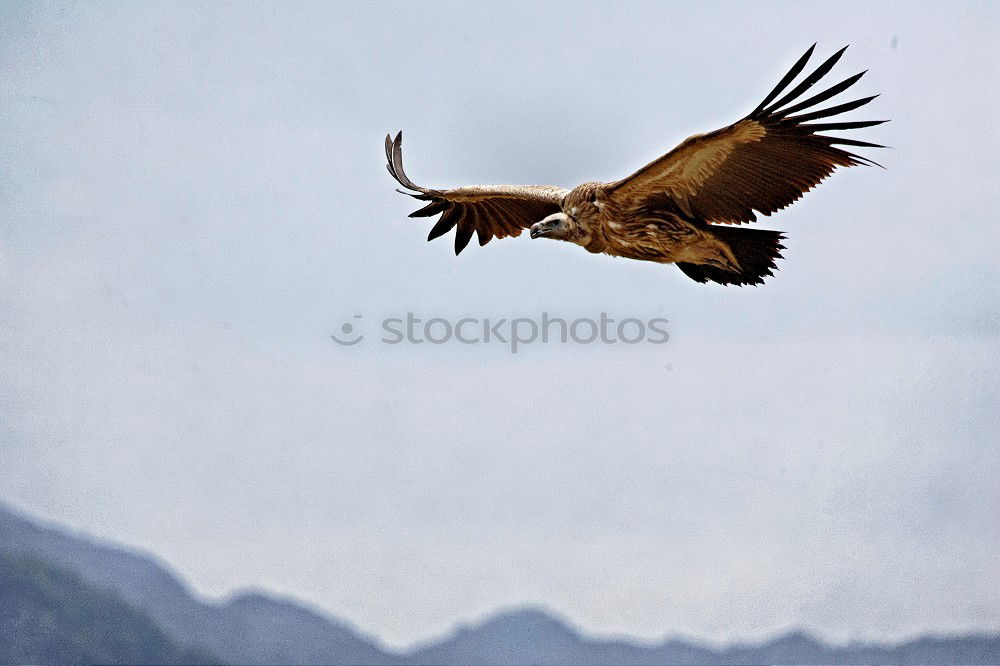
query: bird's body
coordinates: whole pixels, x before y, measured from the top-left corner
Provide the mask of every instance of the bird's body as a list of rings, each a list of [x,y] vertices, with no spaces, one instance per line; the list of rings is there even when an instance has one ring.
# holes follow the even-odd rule
[[[833,145],[882,147],[865,141],[822,135],[819,131],[866,127],[886,121],[858,121],[807,125],[806,121],[835,115],[867,104],[874,96],[801,115],[790,115],[820,103],[852,86],[864,73],[853,76],[804,101],[788,106],[830,70],[843,53],[843,48],[779,100],[773,102],[802,70],[812,53],[811,47],[753,113],[726,128],[689,138],[674,149],[623,180],[610,183],[588,182],[569,190],[553,186],[472,186],[446,190],[421,188],[408,179],[402,169],[401,136],[385,138],[389,172],[416,198],[431,202],[410,217],[442,215],[429,234],[429,241],[457,227],[454,250],[460,254],[475,233],[481,246],[495,237],[516,236],[528,227],[532,238],[546,237],[578,244],[589,252],[676,265],[693,280],[726,284],[759,284],[775,267],[774,260],[780,257],[782,232],[731,227],[756,220],[755,211],[768,215],[794,202],[837,168],[873,162]]]
[[[704,225],[685,215],[678,209],[671,210],[670,202],[666,200],[652,205],[639,202],[631,206],[624,206],[607,192],[603,183],[591,182],[580,185],[568,193],[557,216],[564,214],[576,223],[580,231],[562,239],[581,245],[590,252],[632,259],[665,263],[690,262],[718,265],[734,270],[736,261],[728,247],[717,239]],[[536,230],[532,237],[545,236]]]

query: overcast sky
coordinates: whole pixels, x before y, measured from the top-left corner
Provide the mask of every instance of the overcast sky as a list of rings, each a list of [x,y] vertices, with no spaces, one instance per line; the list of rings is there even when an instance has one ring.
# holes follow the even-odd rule
[[[790,3],[628,5],[480,4],[336,6],[331,4],[7,4],[0,19],[0,498],[34,514],[156,553],[204,595],[215,598],[249,585],[295,595],[401,647],[508,604],[543,603],[587,630],[654,638],[677,633],[716,639],[762,636],[798,624],[831,638],[907,636],[919,631],[1000,630],[1000,385],[1000,225],[997,221],[1000,84],[997,4]],[[576,246],[520,237],[453,254],[450,237],[427,244],[429,221],[406,219],[415,202],[396,193],[383,165],[384,133],[404,129],[407,171],[417,183],[438,186],[498,182],[557,184],[621,178],[693,133],[719,128],[749,112],[814,40],[820,57],[851,43],[832,80],[870,69],[855,91],[883,96],[851,117],[894,121],[855,134],[894,148],[867,152],[887,167],[847,169],[760,226],[788,232],[786,259],[765,287],[740,289],[695,284],[674,268],[587,254]],[[423,316],[668,318],[667,344],[527,345],[515,355],[502,345],[385,345],[378,341],[381,317]],[[330,341],[346,321],[367,337],[353,348]]]

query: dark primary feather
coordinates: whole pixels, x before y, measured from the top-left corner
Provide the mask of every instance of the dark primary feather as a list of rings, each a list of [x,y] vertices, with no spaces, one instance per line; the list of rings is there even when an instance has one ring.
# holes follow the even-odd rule
[[[445,211],[449,206],[448,202],[441,200],[435,200],[422,208],[409,214],[410,218],[419,217],[428,217],[436,215]]]
[[[454,245],[455,255],[460,254],[463,249],[468,245],[474,232],[473,222],[471,219],[469,224],[458,225],[454,241]],[[465,207],[460,205],[461,209]]]
[[[445,212],[431,230],[428,236],[428,241],[432,240],[443,235],[452,229],[456,224],[460,216],[457,209],[445,210]]]
[[[873,121],[847,121],[836,123],[815,124],[803,125],[813,133],[823,131],[841,129],[853,129],[873,126],[887,122],[884,120],[877,120]]]
[[[767,114],[775,111],[786,104],[796,99],[829,72],[846,50],[846,46],[825,61],[814,71],[795,87],[793,90],[780,100],[776,102],[763,113]]]
[[[782,124],[793,125],[809,121],[814,119],[827,117],[850,111],[865,105],[879,96],[878,94],[824,109],[813,111],[809,113],[783,119]],[[881,121],[867,121],[873,124],[879,124],[887,121],[883,120]]]
[[[866,71],[863,71],[811,97],[804,101],[790,107],[786,107],[779,113],[773,116],[777,118],[786,116],[797,111],[820,103],[846,90],[863,77]]]
[[[800,73],[807,63],[815,49],[817,43],[814,43],[799,59],[752,113],[751,115],[757,114],[779,94],[783,91],[792,80]]]

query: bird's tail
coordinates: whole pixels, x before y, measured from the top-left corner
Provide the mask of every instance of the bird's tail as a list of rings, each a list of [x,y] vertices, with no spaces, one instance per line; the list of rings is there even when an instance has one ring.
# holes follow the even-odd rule
[[[764,277],[773,275],[772,271],[777,269],[775,260],[783,257],[779,252],[785,247],[780,243],[785,237],[782,232],[715,225],[708,226],[715,237],[727,244],[740,266],[740,270],[732,271],[711,265],[680,262],[676,264],[684,274],[698,282],[704,283],[710,281],[725,285],[755,285],[764,283]]]

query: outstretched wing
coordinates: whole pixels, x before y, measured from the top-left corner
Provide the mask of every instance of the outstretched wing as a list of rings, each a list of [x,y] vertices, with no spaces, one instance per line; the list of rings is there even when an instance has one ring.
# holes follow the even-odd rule
[[[429,217],[440,213],[441,217],[429,233],[428,242],[457,227],[454,245],[456,256],[466,247],[475,232],[481,247],[495,237],[518,236],[522,230],[560,210],[560,203],[569,190],[552,186],[471,186],[447,190],[440,190],[421,187],[413,183],[403,171],[401,151],[402,137],[402,131],[393,139],[387,135],[385,146],[389,173],[405,188],[412,192],[401,192],[430,203],[410,215],[410,217]]]
[[[754,211],[768,215],[791,204],[833,172],[836,167],[876,163],[835,146],[839,145],[881,148],[878,144],[819,133],[834,130],[847,130],[878,125],[886,120],[815,123],[809,121],[845,113],[869,103],[877,95],[795,115],[817,105],[846,90],[864,76],[862,72],[800,102],[791,104],[828,73],[847,48],[839,50],[787,93],[775,101],[804,68],[815,48],[815,43],[798,61],[754,111],[733,125],[707,134],[690,137],[673,150],[625,179],[607,186],[611,198],[621,204],[633,206],[654,206],[666,196],[687,215],[713,222],[738,224],[757,220]]]

